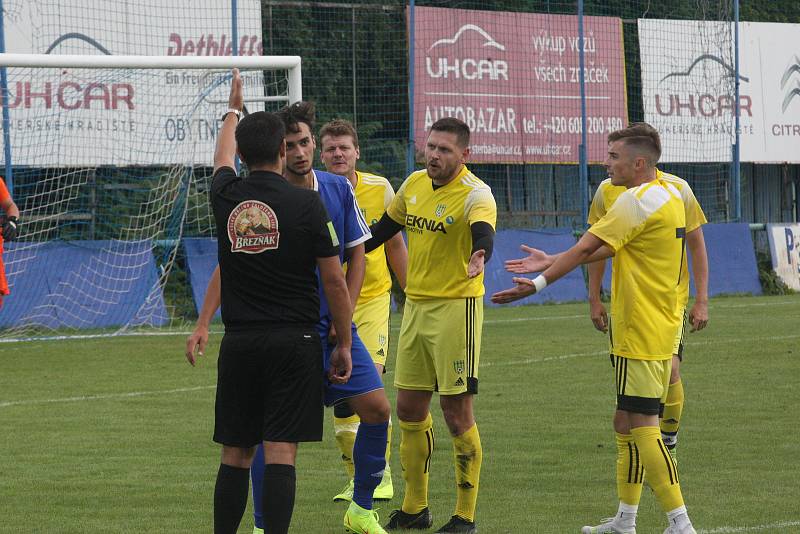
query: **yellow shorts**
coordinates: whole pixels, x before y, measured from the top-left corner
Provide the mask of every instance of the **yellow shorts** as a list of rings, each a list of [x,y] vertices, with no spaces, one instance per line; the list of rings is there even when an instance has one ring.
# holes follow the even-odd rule
[[[385,367],[389,348],[390,292],[376,297],[364,303],[358,303],[353,315],[353,321],[357,327],[358,335],[366,347],[374,363],[379,364]]]
[[[680,361],[682,361],[684,345],[684,339],[685,329],[687,321],[687,313],[685,307],[682,314],[683,319],[679,325],[673,347],[673,355],[677,355]]]
[[[406,299],[399,341],[394,385],[399,388],[411,390],[437,391],[442,395],[455,395],[467,392],[475,395],[478,390],[478,373],[483,317],[483,297],[425,300],[414,301]]]
[[[658,360],[643,360],[611,355],[612,365],[615,370],[615,380],[617,396],[617,409],[649,415],[660,415],[667,395],[672,365],[672,359]]]

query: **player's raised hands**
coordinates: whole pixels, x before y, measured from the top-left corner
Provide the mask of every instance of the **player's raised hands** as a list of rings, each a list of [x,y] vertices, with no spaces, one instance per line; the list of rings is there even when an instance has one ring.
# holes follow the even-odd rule
[[[481,249],[474,252],[470,258],[468,266],[468,278],[474,278],[479,275],[484,271],[485,261],[485,250]]]
[[[229,108],[235,109],[241,111],[244,105],[243,98],[243,82],[238,69],[234,68],[232,72],[231,89],[229,97]]]
[[[519,247],[523,252],[528,253],[528,256],[518,259],[507,260],[505,263],[506,270],[511,273],[520,274],[539,272],[543,271],[552,265],[554,258],[543,251],[539,249],[533,248],[523,244]]]
[[[695,301],[689,314],[689,321],[691,325],[690,333],[704,329],[708,323],[708,306],[706,301]]]
[[[187,337],[185,355],[189,363],[194,366],[196,361],[195,350],[197,350],[197,356],[203,356],[208,340],[209,333],[207,328],[203,326],[197,326],[190,336]]]
[[[511,279],[516,285],[513,287],[496,293],[491,296],[491,301],[496,304],[505,304],[513,302],[534,294],[536,290],[533,280],[521,277],[515,277]]]
[[[352,369],[352,360],[350,348],[344,348],[337,345],[332,354],[330,360],[330,365],[328,371],[328,378],[331,383],[338,384],[342,384],[347,383],[351,375]]]

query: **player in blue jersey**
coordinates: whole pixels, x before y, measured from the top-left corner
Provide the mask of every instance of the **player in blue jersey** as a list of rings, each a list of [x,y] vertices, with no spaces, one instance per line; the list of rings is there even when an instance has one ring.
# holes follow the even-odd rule
[[[352,371],[347,383],[326,382],[323,401],[329,406],[346,402],[361,419],[353,451],[353,458],[355,469],[353,499],[344,517],[344,525],[347,531],[357,534],[382,534],[386,531],[379,525],[377,513],[372,510],[372,496],[383,475],[390,408],[381,379],[366,348],[352,325]],[[283,109],[280,114],[286,126],[287,159],[284,177],[293,185],[318,191],[328,212],[339,242],[341,262],[348,262],[346,280],[353,308],[360,294],[365,268],[364,242],[372,236],[356,202],[352,186],[345,177],[311,169],[316,146],[312,132],[314,124],[314,109],[312,103],[300,102]],[[204,346],[207,335],[207,327],[219,303],[219,272],[217,268],[210,282],[195,332],[190,337],[187,344]],[[263,476],[269,476],[269,466],[264,465],[263,448],[259,447],[251,469],[254,504],[255,532],[272,532],[264,522],[261,506],[261,492]],[[329,369],[331,356],[336,346],[336,333],[324,293],[320,290],[320,319],[316,328],[323,341],[325,371]]]

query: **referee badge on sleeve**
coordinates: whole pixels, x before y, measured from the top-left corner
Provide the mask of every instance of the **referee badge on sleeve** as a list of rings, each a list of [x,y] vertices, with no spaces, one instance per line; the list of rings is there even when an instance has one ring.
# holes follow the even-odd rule
[[[327,224],[327,228],[328,228],[332,243],[333,246],[339,246],[339,240],[332,222],[328,220]]]

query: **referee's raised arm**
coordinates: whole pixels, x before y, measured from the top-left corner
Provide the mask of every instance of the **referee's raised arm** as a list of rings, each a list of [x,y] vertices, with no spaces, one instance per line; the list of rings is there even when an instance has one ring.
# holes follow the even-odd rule
[[[240,119],[241,119],[243,106],[243,81],[237,68],[232,69],[231,90],[229,96],[229,106],[222,118],[223,120],[222,127],[218,136],[214,157],[214,174],[222,167],[229,167],[234,168],[235,164],[236,148],[235,131]]]

